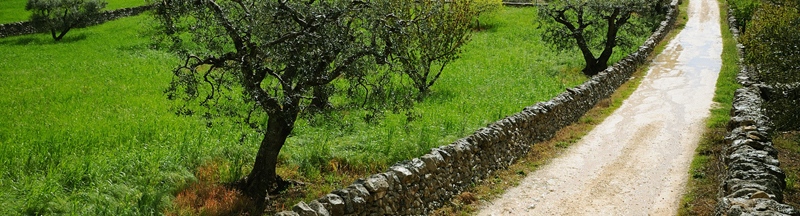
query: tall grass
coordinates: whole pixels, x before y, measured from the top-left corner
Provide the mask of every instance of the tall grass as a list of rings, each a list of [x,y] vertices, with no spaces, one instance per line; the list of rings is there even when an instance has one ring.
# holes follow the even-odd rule
[[[247,145],[241,146],[222,129],[208,129],[194,119],[177,117],[168,111],[169,105],[162,92],[172,74],[168,72],[178,59],[165,52],[149,49],[149,36],[139,32],[142,23],[148,23],[149,17],[140,16],[114,21],[95,27],[74,30],[60,42],[54,42],[46,33],[0,39],[0,90],[0,109],[3,113],[0,119],[0,215],[63,213],[85,215],[118,214],[155,214],[170,205],[171,192],[194,178],[190,170],[200,162],[209,158],[244,154],[238,149],[255,148]]]
[[[28,0],[4,0],[0,2],[0,24],[16,22],[29,20],[31,13],[25,10],[25,6]],[[145,0],[105,0],[109,3],[104,10],[111,10],[145,5]]]
[[[250,134],[240,143],[240,127],[223,125],[208,128],[196,118],[178,117],[169,111],[171,105],[162,92],[171,77],[170,71],[180,60],[166,51],[151,48],[150,35],[145,31],[153,21],[146,15],[121,19],[92,27],[74,30],[60,42],[55,42],[46,34],[26,35],[0,39],[0,109],[3,113],[0,117],[0,215],[41,214],[114,215],[148,215],[164,213],[175,207],[171,202],[179,190],[192,187],[197,180],[195,167],[212,161],[218,165],[219,181],[231,181],[246,175],[257,151],[258,136]],[[480,22],[488,30],[477,32],[461,57],[448,67],[428,97],[415,107],[416,120],[408,122],[406,115],[388,113],[380,123],[366,123],[357,110],[347,110],[300,121],[282,152],[280,165],[283,173],[296,173],[290,176],[328,185],[325,190],[351,183],[352,179],[335,173],[368,173],[381,170],[390,164],[422,155],[432,148],[452,142],[482,126],[519,111],[524,107],[549,98],[585,80],[578,70],[583,64],[575,51],[555,52],[542,43],[535,23],[536,11],[532,8],[505,8]],[[616,60],[631,51],[620,50]],[[317,191],[309,191],[307,196],[314,197]]]
[[[416,119],[410,122],[404,114],[388,114],[380,123],[365,123],[356,110],[336,112],[309,120],[300,120],[280,155],[282,166],[278,172],[285,177],[314,183],[305,187],[303,192],[292,190],[286,193],[286,197],[277,200],[276,210],[293,205],[299,200],[308,201],[315,199],[335,188],[348,185],[357,177],[382,171],[391,164],[423,155],[432,148],[447,144],[472,133],[478,128],[512,114],[519,112],[526,106],[548,100],[559,93],[586,80],[580,71],[584,64],[578,50],[556,51],[540,40],[542,30],[536,23],[536,8],[522,8],[504,7],[495,14],[481,18],[481,27],[486,30],[475,32],[460,59],[448,65],[439,81],[431,88],[431,94],[415,107]],[[615,62],[631,52],[632,49],[619,49],[610,62]],[[642,44],[648,35],[643,35],[637,38],[636,44]]]
[[[542,41],[540,37],[542,30],[536,25],[536,8],[515,8],[507,7],[481,21],[484,31],[475,32],[461,57],[446,68],[437,84],[432,87],[430,95],[414,108],[416,119],[409,122],[405,114],[387,114],[384,120],[379,123],[365,123],[355,111],[337,112],[308,121],[300,120],[281,157],[290,163],[302,164],[310,160],[302,155],[314,155],[324,161],[340,158],[351,166],[379,171],[390,164],[420,156],[439,146],[448,144],[473,132],[480,127],[520,111],[525,107],[540,101],[548,100],[565,89],[581,83],[587,78],[577,70],[585,65],[577,50],[555,51]],[[618,50],[614,62],[633,50]],[[640,37],[640,44],[647,37]],[[325,149],[318,152],[314,149]]]

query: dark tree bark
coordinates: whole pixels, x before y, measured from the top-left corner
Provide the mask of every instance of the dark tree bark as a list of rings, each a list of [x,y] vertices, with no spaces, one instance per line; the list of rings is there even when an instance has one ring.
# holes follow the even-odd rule
[[[255,198],[257,203],[261,204],[265,202],[270,192],[280,191],[288,185],[288,182],[279,177],[276,173],[276,168],[280,151],[285,143],[287,138],[293,129],[297,113],[281,113],[269,117],[267,125],[267,131],[260,145],[252,171],[246,178],[245,183],[241,187],[249,196]]]
[[[67,33],[72,27],[70,27],[61,31],[61,33],[57,36],[56,37],[56,32],[53,28],[53,30],[51,30],[52,36],[53,37],[55,41],[60,41]]]

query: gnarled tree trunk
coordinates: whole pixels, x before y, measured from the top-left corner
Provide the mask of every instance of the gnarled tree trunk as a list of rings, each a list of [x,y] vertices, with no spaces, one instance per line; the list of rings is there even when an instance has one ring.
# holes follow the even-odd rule
[[[267,124],[267,131],[260,145],[252,171],[247,177],[243,185],[240,186],[246,194],[255,199],[259,206],[263,205],[268,199],[269,193],[279,191],[287,187],[289,183],[281,178],[276,173],[276,167],[278,160],[278,156],[289,135],[293,129],[297,116],[297,112],[285,111],[269,116]]]

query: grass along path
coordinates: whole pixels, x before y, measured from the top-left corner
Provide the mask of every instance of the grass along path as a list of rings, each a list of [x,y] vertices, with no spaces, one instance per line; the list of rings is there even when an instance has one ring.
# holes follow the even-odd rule
[[[347,186],[356,178],[381,171],[395,162],[421,156],[436,147],[448,144],[471,133],[487,124],[520,111],[526,106],[548,100],[568,87],[574,86],[587,80],[580,72],[583,63],[576,50],[562,53],[552,51],[540,38],[541,30],[536,27],[536,8],[505,7],[493,16],[487,17],[480,24],[488,30],[475,32],[460,59],[448,65],[439,81],[433,86],[431,95],[414,109],[420,116],[416,121],[408,122],[403,114],[388,114],[385,120],[377,124],[367,124],[356,114],[334,113],[332,117],[320,117],[312,121],[322,121],[325,126],[311,127],[308,121],[298,121],[298,127],[282,151],[282,157],[286,164],[279,173],[290,178],[313,183],[306,188],[289,190],[291,195],[284,198],[277,207],[290,207],[300,200],[308,202],[321,196],[334,189]],[[618,49],[611,62],[615,62],[635,49]],[[641,44],[647,38],[643,35],[636,43]]]
[[[182,212],[173,202],[181,189],[198,189],[193,182],[223,183],[238,179],[249,171],[259,141],[253,136],[240,143],[240,128],[220,126],[209,128],[195,118],[176,117],[169,110],[171,105],[162,92],[171,78],[170,70],[180,61],[174,55],[150,47],[150,35],[143,32],[152,21],[146,14],[72,31],[61,42],[55,42],[46,34],[25,35],[0,39],[0,89],[0,107],[4,112],[0,117],[0,215],[41,214],[114,215],[142,215]],[[549,98],[585,80],[578,69],[582,64],[574,51],[565,53],[553,52],[541,42],[535,23],[536,11],[531,8],[506,8],[480,22],[489,30],[476,32],[461,59],[451,64],[433,88],[431,96],[417,106],[415,112],[421,117],[409,123],[405,115],[389,113],[381,123],[366,123],[357,111],[335,113],[308,121],[301,120],[281,155],[281,176],[311,183],[308,187],[294,188],[276,202],[276,209],[288,207],[298,200],[314,199],[334,188],[352,183],[352,178],[378,171],[395,162],[419,156],[431,148],[446,144],[506,115],[517,112],[526,106]],[[627,51],[623,50],[614,59],[620,59]],[[207,205],[220,205],[212,199]]]
[[[792,131],[788,132],[783,132],[773,137],[773,142],[778,152],[780,167],[786,173],[786,188],[783,192],[784,199],[783,202],[796,208],[800,208],[800,182],[797,180],[800,180],[800,132],[796,131]]]
[[[627,99],[638,87],[649,68],[649,64],[640,66],[632,76],[634,78],[623,84],[608,98],[601,101],[578,121],[558,131],[554,137],[544,142],[533,146],[529,154],[507,169],[495,171],[495,177],[484,181],[453,199],[452,205],[439,210],[434,215],[474,215],[478,207],[502,196],[508,188],[518,186],[521,180],[525,178],[528,174],[535,171],[540,167],[550,162],[550,160],[564,153],[568,147],[577,142],[612,113],[621,106],[623,101]],[[680,13],[675,23],[675,27],[655,49],[651,55],[651,59],[661,53],[669,42],[684,28],[687,17],[688,0],[684,0],[680,6]]]
[[[736,77],[739,72],[738,62],[739,58],[735,40],[729,30],[727,19],[727,6],[724,1],[719,0],[721,32],[723,40],[722,65],[716,86],[714,99],[715,105],[711,110],[711,115],[707,121],[707,126],[698,147],[690,169],[688,187],[681,203],[680,215],[712,215],[716,206],[716,196],[720,182],[719,178],[725,168],[720,160],[722,148],[725,144],[724,137],[727,133],[726,126],[729,120],[733,97],[735,90],[741,87],[736,81]]]

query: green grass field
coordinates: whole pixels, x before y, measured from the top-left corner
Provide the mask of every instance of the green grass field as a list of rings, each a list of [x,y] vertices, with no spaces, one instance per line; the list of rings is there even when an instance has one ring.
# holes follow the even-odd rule
[[[172,192],[184,182],[193,178],[189,170],[203,157],[224,156],[215,152],[231,148],[223,135],[215,135],[193,119],[177,117],[168,112],[168,105],[162,91],[170,78],[169,68],[177,64],[175,56],[148,49],[149,37],[138,32],[150,17],[140,16],[118,20],[94,27],[73,30],[61,42],[55,43],[47,34],[13,37],[0,39],[0,59],[0,89],[0,109],[4,110],[0,118],[0,176],[0,215],[63,213],[83,215],[116,214],[147,214],[167,205]]]
[[[31,14],[30,12],[25,10],[27,0],[2,0],[0,3],[0,24],[24,21],[28,20]],[[111,10],[130,7],[145,5],[145,0],[105,0],[109,3],[104,10]]]
[[[357,166],[366,166],[378,164],[378,171],[382,171],[382,165],[419,156],[430,151],[431,148],[447,144],[473,132],[478,128],[509,115],[521,111],[523,107],[547,100],[569,87],[579,84],[586,79],[576,68],[582,66],[582,62],[574,52],[561,54],[553,51],[543,45],[534,26],[535,10],[514,8],[507,8],[491,19],[482,21],[483,25],[491,25],[488,30],[475,33],[460,59],[448,65],[439,81],[432,88],[432,94],[415,107],[415,113],[422,115],[416,121],[408,122],[404,114],[388,114],[380,124],[366,124],[355,115],[333,114],[336,118],[321,117],[324,127],[310,127],[308,121],[299,121],[293,137],[288,140],[291,144],[284,151],[287,158],[295,163],[305,160],[301,155],[324,155],[326,161],[332,158],[341,158]],[[306,148],[312,145],[330,145],[331,152],[308,152],[316,148]]]
[[[322,166],[326,164],[308,164],[303,161],[344,161],[359,168],[375,168],[372,172],[382,171],[385,165],[423,155],[435,147],[448,144],[471,133],[487,124],[521,111],[523,107],[548,100],[565,89],[581,83],[587,79],[578,71],[584,65],[577,51],[561,53],[552,50],[540,40],[541,30],[535,25],[536,9],[506,8],[481,23],[488,26],[488,30],[475,33],[460,59],[448,65],[439,81],[433,86],[431,95],[414,109],[422,117],[409,123],[403,114],[390,114],[379,124],[366,124],[354,115],[333,114],[336,118],[325,118],[323,127],[310,127],[308,121],[299,121],[289,145],[283,151],[284,157],[292,163]],[[630,51],[618,52],[613,61],[620,59]],[[314,155],[322,160],[310,159],[303,155]]]
[[[258,141],[255,137],[239,143],[241,128],[224,126],[208,128],[196,118],[177,117],[169,111],[171,104],[162,93],[171,78],[170,69],[178,64],[178,57],[149,47],[151,35],[145,32],[152,23],[150,16],[142,15],[118,20],[89,28],[72,30],[61,42],[55,42],[46,34],[20,36],[0,39],[0,107],[0,194],[0,215],[72,214],[81,215],[140,215],[159,214],[172,207],[171,201],[177,191],[196,179],[193,174],[195,167],[209,161],[220,161],[221,181],[235,180],[246,173],[257,149]],[[397,161],[420,156],[434,147],[447,144],[507,115],[521,111],[523,107],[545,100],[587,79],[578,72],[582,64],[575,51],[560,53],[543,46],[534,22],[536,10],[529,8],[505,8],[481,22],[488,30],[476,32],[461,58],[450,65],[433,88],[430,96],[416,106],[415,111],[422,117],[409,123],[403,114],[389,114],[378,124],[367,124],[357,115],[344,111],[310,120],[301,120],[282,152],[281,166],[296,170],[305,178],[315,179],[338,167],[347,167],[364,172],[376,172]],[[631,50],[619,50],[614,59],[619,59]]]

